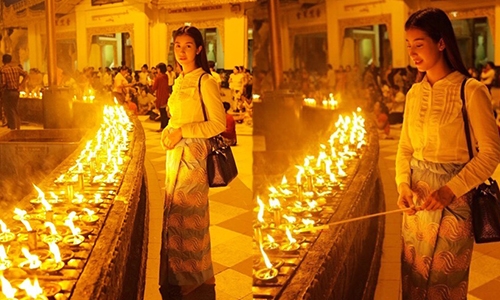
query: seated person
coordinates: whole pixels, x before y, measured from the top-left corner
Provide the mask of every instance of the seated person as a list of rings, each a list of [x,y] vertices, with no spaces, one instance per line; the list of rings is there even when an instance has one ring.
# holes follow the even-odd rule
[[[134,101],[134,96],[132,92],[133,91],[128,91],[125,95],[125,101],[124,105],[126,109],[127,109],[134,115],[138,115],[138,109],[136,104]]]
[[[389,137],[390,132],[389,115],[389,111],[387,107],[383,102],[379,101],[377,101],[374,105],[374,109],[375,121],[380,135],[380,139],[390,139],[390,135]]]
[[[230,146],[234,146],[237,144],[237,140],[235,124],[236,124],[234,118],[231,114],[228,113],[228,111],[231,107],[231,103],[225,102],[223,103],[226,114],[226,130],[220,134],[223,138],[225,143]]]
[[[144,87],[139,87],[138,96],[137,94],[138,106],[138,112],[140,115],[144,115],[149,114],[149,113],[154,107],[154,103],[156,99],[152,94],[148,93],[146,88]]]
[[[394,85],[393,90],[394,97],[393,97],[391,109],[389,115],[389,123],[392,124],[400,124],[403,122],[403,118],[405,103],[405,96],[401,90],[400,86]]]

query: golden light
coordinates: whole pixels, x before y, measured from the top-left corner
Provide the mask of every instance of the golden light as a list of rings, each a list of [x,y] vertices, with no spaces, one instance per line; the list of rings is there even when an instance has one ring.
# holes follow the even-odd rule
[[[2,286],[2,292],[7,299],[16,299],[15,296],[17,289],[13,288],[9,281],[3,276],[3,273],[0,273],[0,279]]]
[[[43,294],[43,291],[39,284],[38,280],[35,276],[34,283],[32,284],[30,279],[26,278],[21,285],[19,285],[20,288],[26,291],[26,293],[29,297],[33,299],[37,299],[39,296]]]
[[[50,222],[45,222],[44,225],[49,228],[52,235],[58,235],[58,233],[54,224]]]
[[[302,219],[302,223],[307,227],[312,227],[315,223],[315,221],[311,219]]]
[[[269,196],[272,197],[274,197],[279,194],[278,190],[273,186],[269,187],[268,189],[270,192]]]
[[[8,259],[8,257],[5,249],[3,244],[0,244],[0,261],[3,261]]]
[[[58,201],[58,197],[56,193],[55,195],[55,193],[51,191],[50,194],[51,196],[54,200],[56,203]]]
[[[64,224],[68,227],[69,227],[72,233],[72,235],[76,236],[76,235],[80,234],[81,230],[80,228],[74,226],[73,218],[74,219],[76,215],[76,211],[75,213],[74,211],[69,214],[67,219],[65,219]]]
[[[5,233],[10,232],[10,231],[5,223],[1,220],[0,221],[0,226],[2,233]]]
[[[263,257],[264,262],[266,266],[266,268],[271,269],[272,269],[273,266],[265,252],[262,245],[259,246],[260,250]]]
[[[259,211],[257,217],[257,218],[260,223],[264,223],[264,217],[263,219],[265,207],[264,202],[259,198],[261,197],[257,196],[257,200],[259,207]]]
[[[301,185],[302,183],[302,176],[305,172],[304,167],[300,166],[296,166],[297,169],[299,170],[296,176],[296,181],[297,185]]]
[[[270,198],[269,201],[269,206],[273,209],[277,209],[281,207],[281,203],[280,203],[279,199],[275,198]]]
[[[53,254],[54,260],[56,263],[60,263],[62,261],[61,258],[60,250],[56,243],[52,242],[50,243],[49,244],[49,249],[52,254]]]
[[[37,192],[38,192],[38,199],[40,200],[44,199],[43,200],[45,199],[45,195],[41,189],[39,188],[34,184],[32,184]]]
[[[40,261],[38,256],[37,255],[33,255],[29,252],[28,248],[23,247],[21,251],[28,261],[29,263],[29,269],[36,269],[40,267],[41,265],[41,261]]]
[[[282,217],[286,219],[288,223],[292,224],[296,222],[298,220],[293,216],[283,215]]]
[[[309,207],[309,208],[313,209],[313,208],[317,207],[318,204],[317,203],[315,200],[310,200],[312,201],[308,201],[307,203]]]
[[[275,241],[273,237],[269,234],[267,234],[267,238],[270,243],[275,243]]]
[[[327,158],[327,155],[324,149],[326,147],[323,145],[321,145],[322,149],[319,154],[318,157],[318,158],[316,162],[316,168],[320,169],[319,168],[321,167],[321,163]]]
[[[287,226],[286,231],[286,235],[288,239],[290,245],[291,244],[295,244],[297,241],[297,240],[293,238],[291,232],[289,228]]]

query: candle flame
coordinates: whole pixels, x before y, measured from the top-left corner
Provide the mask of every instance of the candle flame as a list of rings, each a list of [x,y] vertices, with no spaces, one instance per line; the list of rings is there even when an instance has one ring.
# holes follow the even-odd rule
[[[286,231],[286,235],[289,241],[289,244],[293,244],[297,242],[297,240],[293,238],[291,232],[289,228],[287,226]]]
[[[296,176],[296,181],[297,185],[299,185],[303,182],[301,181],[302,179],[302,175],[303,175],[305,171],[303,167],[301,166],[296,166],[297,170],[298,168],[299,170]]]
[[[288,223],[292,224],[296,222],[297,219],[293,216],[283,215],[283,219],[284,217],[288,222]]]
[[[273,237],[269,234],[267,234],[267,238],[270,243],[275,243],[275,241]]]
[[[264,223],[264,217],[263,219],[264,214],[265,206],[263,202],[260,198],[261,197],[257,196],[257,200],[259,207],[259,211],[257,217],[257,218],[260,223]]]
[[[36,184],[32,184],[37,192],[38,192],[38,199],[43,200],[41,199],[45,199],[45,195],[42,190],[35,185]]]
[[[5,223],[1,220],[0,221],[0,226],[2,233],[5,233],[10,232],[10,231]]]
[[[37,255],[33,255],[29,252],[28,248],[24,247],[23,247],[21,251],[28,261],[29,263],[29,268],[32,269],[36,269],[40,267],[41,265],[41,261],[40,261],[38,256]]]
[[[282,179],[281,184],[283,186],[287,186],[288,182],[286,176],[284,175]]]
[[[49,249],[52,254],[53,254],[54,260],[56,263],[60,263],[62,261],[61,258],[60,250],[56,243],[55,242],[51,242],[50,244],[49,242]]]
[[[272,269],[273,266],[265,252],[262,245],[259,246],[261,247],[259,247],[264,260],[264,262],[266,266],[268,269]]]
[[[45,222],[44,225],[50,229],[52,235],[57,235],[58,233],[55,226],[52,222]]]
[[[271,197],[276,195],[279,194],[278,190],[273,186],[269,187],[268,189],[271,193],[270,192],[269,196],[271,196]]]
[[[76,236],[77,235],[81,232],[81,229],[79,228],[74,226],[73,219],[74,219],[76,215],[76,211],[75,213],[74,211],[69,214],[67,219],[65,220],[64,224],[69,227],[72,233],[72,235]]]
[[[313,226],[315,223],[315,221],[310,219],[302,219],[302,223],[307,227]]]
[[[89,215],[87,216],[92,217],[92,215],[96,214],[95,213],[94,211],[87,208],[83,208],[83,212],[84,211]]]
[[[269,206],[273,209],[277,209],[281,208],[281,205],[279,199],[275,198],[270,198],[269,201]]]
[[[9,281],[3,276],[3,273],[0,273],[0,278],[2,286],[2,292],[8,300],[9,299],[15,299],[15,295],[17,291],[17,289],[13,288]]]
[[[317,207],[317,202],[314,200],[310,201],[307,202],[307,203],[310,208],[312,209],[316,207]]]
[[[19,285],[20,288],[26,291],[26,293],[29,297],[33,299],[37,299],[43,292],[42,288],[40,286],[37,278],[34,279],[34,283],[32,284],[30,279],[26,278],[21,285]]]
[[[55,193],[51,191],[50,194],[53,199],[57,202],[58,201],[58,197],[56,193],[55,195]]]
[[[0,261],[4,261],[8,259],[6,251],[3,244],[0,244]]]

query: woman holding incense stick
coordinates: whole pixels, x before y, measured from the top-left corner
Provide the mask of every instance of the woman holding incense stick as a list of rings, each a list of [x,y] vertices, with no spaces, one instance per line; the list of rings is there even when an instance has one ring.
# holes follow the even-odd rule
[[[402,283],[403,299],[467,299],[468,276],[474,240],[472,230],[470,206],[471,195],[469,191],[479,185],[491,175],[500,161],[500,141],[493,116],[489,92],[485,85],[474,79],[467,79],[469,75],[461,59],[451,22],[443,11],[435,8],[426,8],[411,15],[405,24],[407,49],[410,57],[419,71],[419,76],[407,95],[403,126],[396,159],[396,179],[399,195],[398,204],[400,208],[414,208],[403,215],[402,234]],[[474,157],[470,161],[462,113],[461,86],[465,79],[465,100],[472,140],[475,150]]]

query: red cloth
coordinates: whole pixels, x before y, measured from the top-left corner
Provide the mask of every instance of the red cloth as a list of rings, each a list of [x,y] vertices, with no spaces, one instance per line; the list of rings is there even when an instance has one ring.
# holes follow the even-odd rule
[[[380,113],[377,117],[377,125],[378,129],[384,130],[385,135],[390,133],[390,124],[388,120],[388,115],[384,113]]]
[[[220,134],[225,138],[233,140],[236,140],[236,131],[235,126],[236,123],[233,116],[230,114],[226,113],[226,130]]]
[[[156,98],[155,102],[156,108],[166,107],[168,102],[168,99],[170,94],[169,92],[168,77],[166,74],[158,73],[154,81],[152,88],[153,91],[156,91]]]
[[[128,103],[128,109],[134,113],[134,115],[138,115],[138,110],[137,106],[134,102],[130,101]]]

